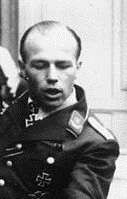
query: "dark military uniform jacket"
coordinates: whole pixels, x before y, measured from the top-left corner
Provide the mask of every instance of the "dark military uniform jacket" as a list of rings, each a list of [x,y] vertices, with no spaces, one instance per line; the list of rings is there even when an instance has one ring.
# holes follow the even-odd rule
[[[64,109],[58,111],[41,120],[36,120],[38,109],[33,103],[28,104],[28,93],[25,94],[12,104],[1,117],[0,122],[0,199],[78,199],[105,199],[107,196],[110,184],[112,180],[115,169],[115,160],[117,159],[119,151],[119,146],[114,136],[100,124],[97,120],[88,110],[83,90],[80,87],[76,86],[77,103]]]

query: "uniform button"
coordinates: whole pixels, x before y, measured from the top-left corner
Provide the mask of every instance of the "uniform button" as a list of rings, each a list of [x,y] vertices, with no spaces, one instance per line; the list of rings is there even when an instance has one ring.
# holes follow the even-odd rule
[[[5,180],[4,179],[0,179],[0,186],[4,186],[5,184]]]
[[[11,167],[12,165],[12,161],[9,160],[6,162],[7,166]]]
[[[55,161],[56,160],[52,157],[48,157],[46,161],[47,161],[48,164],[53,164]]]
[[[21,143],[17,143],[19,144],[16,144],[16,147],[19,151],[22,147],[22,144]]]

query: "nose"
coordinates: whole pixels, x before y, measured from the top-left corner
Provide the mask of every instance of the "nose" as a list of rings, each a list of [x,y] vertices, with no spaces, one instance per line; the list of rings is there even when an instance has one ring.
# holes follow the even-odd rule
[[[57,70],[55,64],[50,64],[49,69],[48,67],[47,81],[48,83],[53,84],[57,82],[58,81]]]

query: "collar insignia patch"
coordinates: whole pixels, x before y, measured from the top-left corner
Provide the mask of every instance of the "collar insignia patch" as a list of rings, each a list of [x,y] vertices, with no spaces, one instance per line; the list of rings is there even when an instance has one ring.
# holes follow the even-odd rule
[[[72,129],[68,129],[71,130],[72,133],[77,137],[82,131],[85,120],[81,114],[77,111],[74,110],[71,115],[70,119],[68,123],[68,126]],[[73,129],[74,132],[72,132]]]

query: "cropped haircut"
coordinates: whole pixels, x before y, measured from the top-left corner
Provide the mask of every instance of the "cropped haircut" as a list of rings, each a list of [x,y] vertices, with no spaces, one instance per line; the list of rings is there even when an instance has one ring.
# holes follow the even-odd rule
[[[63,26],[60,22],[54,21],[43,21],[41,22],[36,24],[27,29],[23,35],[20,42],[20,54],[24,63],[26,63],[27,56],[26,53],[25,46],[25,42],[28,36],[33,32],[37,30],[40,34],[44,34],[45,29],[46,30],[49,30],[53,28],[58,27],[62,25]],[[72,35],[75,40],[77,43],[76,56],[77,61],[81,53],[81,40],[80,38],[74,30],[67,26],[64,26]]]

